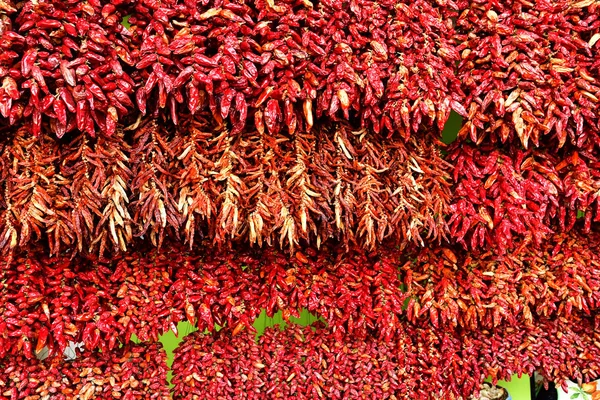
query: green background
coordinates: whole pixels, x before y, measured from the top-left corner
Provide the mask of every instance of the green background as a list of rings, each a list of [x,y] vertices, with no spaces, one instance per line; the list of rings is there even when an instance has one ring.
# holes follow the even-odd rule
[[[161,341],[167,354],[169,368],[173,360],[173,352],[186,335],[196,330],[188,322],[183,322],[178,324],[178,338],[174,333],[170,331],[161,337]],[[514,400],[530,400],[530,383],[529,376],[524,376],[519,378],[515,375],[510,382],[500,381],[499,385],[507,389]],[[450,143],[455,140],[462,123],[461,117],[453,112],[450,117],[448,122],[445,127],[442,140],[446,143]],[[266,328],[277,325],[284,326],[285,324],[279,312],[272,318],[267,317],[264,311],[253,324],[257,331],[257,335],[261,335]],[[292,318],[292,322],[304,325],[309,325],[316,321],[316,317],[304,310],[299,319]]]

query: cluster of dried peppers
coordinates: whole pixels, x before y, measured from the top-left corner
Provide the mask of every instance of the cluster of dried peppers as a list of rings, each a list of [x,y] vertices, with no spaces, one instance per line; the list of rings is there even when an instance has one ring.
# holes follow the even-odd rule
[[[490,246],[501,254],[523,238],[538,246],[553,232],[570,230],[576,225],[578,218],[583,218],[582,231],[589,232],[592,222],[600,221],[600,161],[597,153],[568,149],[555,153],[539,148],[526,150],[512,146],[500,148],[489,145],[476,146],[468,143],[459,143],[451,146],[447,159],[454,167],[451,203],[448,210],[448,224],[451,239],[467,248],[474,249]]]
[[[59,400],[78,399],[84,400],[95,399],[121,399],[125,400],[142,399],[170,399],[167,375],[166,354],[158,344],[130,344],[108,352],[88,351],[78,352],[68,359],[60,355],[47,358],[42,361],[36,359],[32,360],[20,355],[0,359],[0,367],[2,371],[0,378],[0,395],[4,399],[55,399]]]
[[[346,256],[341,249],[329,246],[318,252],[311,250],[291,256],[275,250],[247,250],[211,252],[203,249],[190,254],[185,247],[170,243],[163,251],[152,248],[128,252],[109,261],[87,260],[77,256],[47,257],[43,248],[4,261],[1,279],[4,283],[0,296],[0,355],[25,353],[31,359],[45,347],[52,353],[61,353],[70,341],[84,344],[89,350],[98,347],[107,352],[130,340],[133,333],[141,340],[155,341],[162,334],[171,329],[177,331],[177,322],[186,320],[201,330],[214,330],[215,324],[232,327],[236,333],[246,329],[252,330],[252,323],[264,308],[270,316],[281,310],[285,319],[297,315],[302,307],[323,316],[341,338],[347,332],[364,337],[370,329],[379,328],[391,338],[402,311],[402,304],[406,296],[401,291],[397,265],[391,257],[381,259],[358,252],[353,256]]]
[[[406,294],[411,296],[406,308],[407,317],[411,322],[428,321],[436,328],[451,326],[467,328],[475,330],[504,326],[515,326],[520,323],[530,324],[537,316],[551,318],[560,317],[567,318],[573,314],[594,315],[600,306],[600,237],[596,232],[590,235],[570,234],[561,234],[551,237],[539,247],[531,245],[525,240],[517,250],[501,255],[494,251],[482,253],[471,253],[445,247],[419,250],[401,268]]]
[[[132,2],[40,2],[32,0],[4,7],[10,16],[3,19],[0,42],[0,77],[3,81],[0,97],[0,114],[10,122],[29,121],[36,136],[47,121],[58,137],[74,129],[93,135],[99,130],[109,134],[114,133],[117,122],[132,114],[154,114],[163,110],[176,124],[181,114],[209,110],[216,120],[229,122],[233,132],[241,132],[248,121],[265,126],[272,136],[284,130],[293,134],[298,127],[308,131],[319,117],[360,121],[360,127],[400,134],[406,138],[423,123],[444,125],[452,108],[463,111],[460,85],[454,68],[460,54],[455,50],[453,18],[457,15],[440,4],[428,1],[317,1],[238,1],[221,0],[196,2],[156,1]],[[129,27],[122,25],[122,18],[127,15]]]
[[[298,130],[294,136],[270,135],[254,130],[246,130],[237,135],[204,119],[193,118],[172,129],[153,119],[140,121],[128,143],[124,133],[94,138],[78,135],[68,142],[59,142],[45,135],[35,139],[24,126],[1,144],[0,177],[0,250],[7,250],[46,238],[53,254],[72,247],[86,253],[124,251],[139,236],[147,237],[159,247],[166,235],[180,238],[191,246],[196,238],[212,238],[218,243],[236,241],[292,247],[305,243],[319,244],[333,238],[350,245],[359,244],[369,249],[391,237],[403,246],[409,243],[424,244],[425,239],[439,242],[447,233],[445,218],[450,198],[450,165],[444,161],[434,140],[430,143],[412,139],[408,142],[390,142],[376,134],[353,130],[345,123],[322,124],[310,131]]]
[[[356,247],[347,253],[343,248],[329,243],[319,250],[310,249],[290,255],[274,249],[207,250],[209,244],[203,243],[202,250],[190,251],[178,243],[168,243],[162,251],[152,247],[128,252],[108,260],[88,259],[72,254],[55,257],[46,256],[43,247],[4,260],[1,279],[4,283],[0,296],[0,355],[25,353],[31,359],[46,346],[53,353],[61,353],[70,341],[83,343],[89,350],[98,347],[108,352],[135,335],[142,340],[156,341],[161,334],[176,329],[178,321],[188,321],[199,329],[213,331],[216,324],[230,327],[234,334],[252,329],[252,323],[263,308],[270,317],[280,310],[285,320],[305,309],[322,318],[339,341],[350,335],[358,339],[375,338],[393,342],[406,322],[431,325],[435,329],[460,328],[473,331],[503,327],[530,326],[536,319],[593,315],[600,309],[600,254],[598,233],[583,235],[572,233],[553,236],[538,249],[526,243],[507,255],[469,253],[457,247],[442,246],[434,249],[407,251],[382,246],[377,252],[366,252]]]
[[[25,123],[29,126],[33,135],[39,135],[45,125],[60,138],[68,131],[78,130],[93,135],[99,129],[109,134],[114,132],[117,121],[130,113],[135,104],[131,101],[140,82],[132,73],[135,62],[131,53],[140,53],[132,39],[133,34],[120,23],[127,12],[123,4],[96,1],[84,2],[51,2],[25,1],[6,8],[10,16],[5,16],[0,23],[0,77],[2,84],[0,91],[0,115],[10,124]]]
[[[407,323],[402,324],[395,341],[380,341],[374,338],[358,339],[349,336],[341,341],[328,329],[320,326],[311,328],[289,327],[282,331],[277,329],[267,330],[256,343],[252,334],[233,335],[230,330],[224,329],[213,335],[207,335],[197,332],[187,336],[176,352],[173,367],[174,397],[205,399],[217,397],[225,399],[247,398],[252,399],[277,398],[328,399],[361,398],[365,396],[380,399],[454,399],[467,398],[478,390],[483,380],[490,375],[493,380],[510,379],[512,374],[524,374],[539,370],[546,376],[558,381],[574,377],[592,380],[600,372],[598,334],[593,332],[593,320],[575,317],[569,320],[561,318],[557,320],[540,318],[530,327],[520,325],[512,329],[500,328],[488,331],[468,331],[433,328],[427,325],[417,326]]]
[[[456,49],[461,54],[458,75],[466,96],[464,101],[468,116],[458,136],[469,138],[478,144],[486,139],[495,142],[520,141],[526,149],[531,141],[536,147],[543,143],[552,143],[554,147],[562,147],[567,141],[580,148],[598,147],[600,143],[600,50],[600,5],[595,0],[505,1],[464,0],[458,5],[462,11],[456,23],[458,45]]]

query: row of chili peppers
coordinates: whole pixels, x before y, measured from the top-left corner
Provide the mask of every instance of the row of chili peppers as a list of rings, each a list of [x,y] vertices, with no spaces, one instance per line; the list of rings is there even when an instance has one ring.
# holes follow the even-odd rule
[[[561,152],[547,152],[544,148],[525,150],[514,147],[498,148],[459,143],[444,149],[440,143],[419,141],[391,142],[374,133],[353,130],[346,124],[319,124],[309,132],[300,130],[294,135],[269,136],[258,131],[244,131],[238,135],[198,117],[183,122],[177,130],[152,119],[140,121],[129,141],[121,134],[93,139],[80,134],[63,143],[46,136],[35,138],[23,127],[16,129],[15,135],[0,142],[0,249],[4,252],[42,240],[48,242],[52,255],[75,246],[82,253],[108,254],[123,251],[145,236],[159,247],[167,234],[192,246],[196,239],[211,238],[220,246],[232,242],[293,248],[306,244],[318,246],[331,239],[370,249],[388,240],[402,246],[446,242],[462,244],[466,248],[492,247],[503,254],[521,240],[529,240],[538,245],[552,232],[569,231],[578,223],[587,232],[600,217],[600,164],[596,154],[565,147]]]
[[[26,121],[35,136],[46,126],[59,137],[70,131],[115,133],[118,122],[134,121],[139,113],[168,115],[176,125],[183,114],[207,111],[237,134],[249,124],[275,135],[282,131],[310,130],[318,118],[353,121],[354,126],[407,138],[424,124],[442,129],[452,109],[468,119],[460,135],[479,142],[488,137],[495,142],[518,138],[525,147],[547,134],[554,147],[562,147],[567,140],[584,149],[598,145],[600,90],[600,9],[595,0],[555,0],[542,2],[461,0],[457,1],[390,1],[354,0],[339,2],[324,0],[243,1],[215,0],[198,2],[140,1],[39,2],[31,0],[16,4],[4,0],[0,20],[0,79],[0,113],[6,122]],[[120,23],[127,15],[129,27]]]
[[[7,250],[48,237],[52,254],[74,246],[81,252],[100,252],[124,251],[140,236],[149,237],[156,246],[168,235],[180,238],[191,246],[196,238],[211,237],[218,244],[235,241],[294,247],[303,242],[321,243],[335,237],[348,244],[359,242],[371,248],[386,238],[393,237],[402,242],[423,243],[427,236],[439,240],[446,232],[444,217],[448,209],[450,169],[435,145],[416,141],[391,143],[352,130],[346,125],[322,125],[309,132],[298,132],[292,137],[283,135],[269,136],[257,131],[247,131],[233,136],[228,129],[216,128],[205,120],[195,118],[176,130],[168,129],[156,120],[145,120],[137,127],[131,145],[121,135],[94,138],[78,135],[68,143],[60,143],[48,137],[33,138],[25,128],[18,129],[15,138],[1,143],[0,249]]]
[[[396,339],[389,342],[370,337],[365,339],[348,336],[341,340],[328,328],[319,323],[309,327],[290,326],[283,330],[270,328],[257,340],[249,330],[236,334],[226,328],[209,335],[197,332],[188,335],[176,350],[172,367],[173,377],[172,399],[254,399],[275,398],[330,399],[357,398],[368,395],[383,399],[461,399],[477,393],[484,378],[491,377],[494,383],[500,379],[509,379],[515,374],[541,373],[545,378],[560,384],[568,379],[591,380],[598,376],[600,345],[594,319],[575,316],[569,319],[536,318],[533,325],[510,328],[503,325],[492,330],[472,331],[456,331],[424,325],[403,324]],[[130,343],[109,352],[78,350],[67,359],[61,354],[39,360],[17,355],[0,359],[3,374],[0,378],[0,397],[13,400],[26,398],[85,399],[169,399],[166,356],[159,344],[136,344]]]
[[[170,399],[167,375],[166,355],[160,344],[135,344],[131,343],[107,353],[86,350],[82,351],[77,350],[68,360],[61,354],[50,357],[43,360],[29,359],[21,355],[16,355],[0,360],[0,367],[3,371],[0,375],[0,398],[9,400],[26,399],[50,399],[63,400],[78,399],[82,400],[97,399],[120,399],[124,400],[143,399]]]
[[[342,342],[326,327],[289,327],[282,331],[275,328],[267,330],[256,343],[251,333],[233,335],[227,328],[212,335],[207,335],[197,332],[187,336],[175,352],[173,367],[174,398],[272,399],[277,398],[321,399],[373,398],[382,399],[464,399],[478,393],[483,380],[491,376],[494,383],[501,379],[511,379],[513,375],[532,374],[535,370],[547,379],[561,383],[568,379],[593,380],[599,373],[600,342],[592,319],[575,317],[570,319],[536,319],[534,326],[519,326],[513,329],[503,326],[493,330],[459,332],[440,328],[403,324],[395,341],[383,342],[373,338],[361,339],[347,336]]]
[[[449,16],[442,15],[441,7],[431,2],[355,1],[344,4],[326,1],[266,1],[238,2],[217,0],[200,2],[157,1],[105,3],[99,1],[49,4],[29,2],[13,9],[15,17],[4,19],[3,61],[6,79],[3,114],[14,122],[24,116],[33,121],[33,132],[39,134],[43,114],[55,121],[54,130],[59,136],[74,128],[94,134],[97,129],[113,132],[115,121],[126,116],[135,108],[144,113],[165,108],[176,121],[178,113],[210,109],[216,119],[229,119],[233,131],[241,131],[247,120],[263,120],[272,135],[285,127],[293,132],[295,124],[308,128],[318,116],[349,119],[351,112],[378,131],[384,123],[391,129],[393,121],[409,133],[424,118],[435,120],[438,113],[442,126],[458,96],[460,86],[453,71],[458,55],[450,41],[453,29]],[[120,18],[129,15],[129,30],[120,24]],[[383,110],[386,100],[391,100],[390,109]],[[62,97],[53,97],[58,89]]]
[[[159,336],[170,330],[177,332],[177,322],[186,320],[201,330],[213,330],[216,325],[229,327],[234,334],[253,329],[252,324],[263,308],[269,316],[281,311],[285,321],[305,309],[324,320],[338,339],[375,337],[387,342],[396,340],[404,325],[410,322],[416,326],[427,324],[436,329],[477,331],[502,327],[530,326],[539,318],[565,318],[595,315],[600,307],[600,258],[598,234],[565,234],[553,236],[540,247],[525,244],[517,251],[502,256],[491,252],[478,256],[455,247],[441,247],[425,250],[403,251],[393,247],[382,247],[376,252],[368,253],[355,248],[350,253],[331,243],[318,250],[310,248],[291,256],[275,249],[255,250],[239,246],[235,252],[210,250],[210,244],[192,252],[173,242],[163,249],[140,248],[109,260],[85,259],[73,253],[50,258],[42,247],[2,259],[0,298],[0,356],[22,354],[32,358],[46,346],[52,354],[61,353],[71,341],[108,352],[129,341],[133,333],[142,341],[157,341]]]

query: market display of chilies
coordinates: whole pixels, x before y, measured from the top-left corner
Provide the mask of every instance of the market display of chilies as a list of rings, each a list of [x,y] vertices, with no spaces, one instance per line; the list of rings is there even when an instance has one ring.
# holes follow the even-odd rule
[[[588,332],[592,329],[589,317],[576,322],[541,318],[534,326],[508,330],[496,329],[479,333],[431,330],[428,325],[417,327],[406,323],[395,341],[381,342],[374,338],[337,340],[328,329],[290,327],[283,331],[276,328],[267,330],[257,343],[253,334],[245,332],[235,335],[227,329],[211,335],[204,335],[197,332],[187,336],[176,351],[172,394],[173,398],[305,398],[358,398],[365,394],[381,399],[416,398],[457,398],[461,393],[467,396],[478,389],[482,379],[490,374],[494,379],[509,378],[512,373],[526,373],[538,370],[557,380],[567,378],[574,370],[597,373],[599,348],[593,344],[596,339]],[[5,379],[1,395],[7,398],[22,398],[36,396],[60,399],[81,398],[169,398],[164,351],[153,345],[129,345],[106,353],[83,352],[78,359],[66,362],[59,356],[41,362],[19,355],[0,361]],[[565,345],[583,355],[579,357],[558,350]]]
[[[484,379],[498,380],[536,372],[557,384],[598,379],[600,343],[600,231],[600,3],[596,0],[415,0],[292,0],[108,1],[0,0],[0,399],[174,398],[189,399],[354,398],[465,399],[478,392]],[[198,328],[178,346],[172,366],[158,339],[184,321]],[[253,323],[263,310],[270,317],[279,312],[289,324],[284,330],[270,329],[257,338]],[[464,119],[455,142],[444,144],[442,132],[453,111]],[[290,324],[304,310],[318,318],[310,328]]]

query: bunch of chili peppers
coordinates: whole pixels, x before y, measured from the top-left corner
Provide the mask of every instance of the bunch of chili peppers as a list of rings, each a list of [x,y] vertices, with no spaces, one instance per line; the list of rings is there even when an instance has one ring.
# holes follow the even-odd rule
[[[0,360],[2,371],[0,378],[0,395],[4,399],[46,399],[50,398],[59,400],[76,399],[88,400],[93,399],[170,399],[166,376],[167,370],[165,353],[158,344],[135,344],[131,343],[108,353],[101,353],[97,351],[88,351],[78,352],[68,359],[60,355],[47,358],[42,361],[37,359],[32,360],[20,355],[11,356]]]
[[[529,242],[523,241],[518,249],[501,255],[494,251],[479,253],[466,252],[448,247],[421,250],[411,256],[401,268],[406,294],[411,297],[405,311],[408,319],[415,323],[428,320],[434,327],[458,326],[475,330],[504,326],[515,326],[521,323],[530,324],[536,317],[567,318],[574,314],[593,316],[600,305],[600,267],[598,258],[600,238],[596,232],[590,235],[570,234],[561,234],[551,237],[539,247],[531,246]]]
[[[466,96],[464,104],[468,115],[459,136],[468,138],[477,143],[487,140],[496,143],[517,140],[526,148],[532,143],[535,147],[548,142],[559,149],[568,142],[579,148],[596,148],[600,143],[600,56],[600,5],[593,0],[570,1],[563,0],[541,1],[500,1],[464,0],[458,5],[462,11],[456,23],[458,50],[461,55],[458,76]]]
[[[296,128],[310,129],[318,118],[357,120],[362,128],[400,133],[405,139],[423,123],[443,126],[452,108],[463,111],[460,85],[454,70],[460,54],[455,49],[452,16],[442,5],[423,0],[398,2],[347,1],[343,2],[279,1],[236,2],[219,0],[196,2],[118,1],[96,2],[47,2],[27,1],[14,6],[7,3],[0,44],[4,52],[0,60],[2,87],[0,114],[11,122],[26,121],[35,136],[47,125],[59,137],[76,128],[93,136],[98,130],[110,135],[115,132],[116,124],[139,112],[150,115],[164,111],[177,124],[181,114],[209,110],[216,121],[228,121],[234,134],[242,131],[247,122],[266,127],[269,134],[275,135],[283,130],[294,133]],[[127,16],[127,27],[121,22]]]
[[[138,85],[131,73],[135,63],[130,52],[139,52],[132,40],[132,33],[121,24],[122,19],[127,13],[122,5],[97,2],[47,2],[27,1],[12,6],[8,3],[0,27],[1,39],[0,74],[2,81],[0,113],[10,124],[26,123],[33,135],[39,135],[45,125],[59,137],[74,129],[94,135],[98,128],[110,135],[114,131],[117,121],[130,113],[134,105],[131,100]]]

